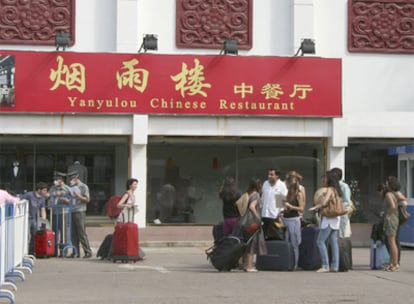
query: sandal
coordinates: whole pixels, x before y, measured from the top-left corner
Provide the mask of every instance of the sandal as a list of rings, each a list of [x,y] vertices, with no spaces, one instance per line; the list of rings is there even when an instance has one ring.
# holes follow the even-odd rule
[[[392,266],[385,271],[390,272],[398,272],[400,270],[399,267],[393,266]]]
[[[259,271],[255,268],[245,268],[244,270],[245,272],[254,273]]]

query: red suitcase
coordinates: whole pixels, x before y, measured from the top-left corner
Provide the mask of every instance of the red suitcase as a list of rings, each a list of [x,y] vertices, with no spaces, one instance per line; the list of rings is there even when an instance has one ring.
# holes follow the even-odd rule
[[[35,248],[34,247],[36,257],[49,257],[54,255],[55,253],[55,234],[53,230],[49,229],[40,229],[42,230],[38,230],[35,234],[35,240],[34,244]]]
[[[112,258],[113,262],[120,260],[123,262],[131,261],[136,261],[140,259],[139,254],[138,231],[138,225],[134,223],[129,222],[125,223],[116,223],[115,230],[113,236],[113,256]]]

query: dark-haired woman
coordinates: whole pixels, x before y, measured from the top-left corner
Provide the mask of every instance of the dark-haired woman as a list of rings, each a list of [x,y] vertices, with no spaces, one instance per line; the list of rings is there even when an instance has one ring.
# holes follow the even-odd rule
[[[389,176],[386,181],[384,191],[384,231],[386,238],[387,249],[389,250],[390,258],[390,263],[385,268],[386,271],[399,271],[399,261],[398,255],[399,252],[397,242],[398,233],[399,229],[398,206],[398,199],[397,195],[401,195],[400,191],[400,184],[398,180],[394,177]]]
[[[338,237],[338,233],[340,226],[340,216],[332,217],[327,217],[322,215],[319,234],[317,240],[317,245],[321,255],[322,267],[317,271],[318,273],[337,272],[339,267],[339,256]],[[327,187],[327,192],[322,202],[309,209],[309,211],[316,211],[326,206],[330,200],[335,200],[338,196],[342,197],[342,193],[337,175],[331,171],[327,171],[324,180],[326,184],[323,186]],[[326,242],[328,239],[332,250],[332,259],[330,262],[327,249]]]
[[[259,271],[253,266],[253,262],[255,254],[263,255],[267,253],[267,249],[262,228],[254,236],[252,240],[247,247],[246,252],[244,258],[244,272],[255,272]],[[252,179],[249,183],[249,185],[246,191],[249,196],[249,200],[248,207],[251,211],[256,217],[256,218],[261,219],[260,212],[260,190],[258,180]]]
[[[222,207],[223,219],[223,235],[226,236],[231,234],[233,230],[234,226],[237,222],[240,216],[236,203],[240,196],[240,193],[238,192],[235,180],[233,177],[226,177],[223,182],[219,193],[219,197],[222,201],[223,205]]]
[[[117,222],[126,222],[130,220],[133,220],[134,214],[136,212],[138,212],[138,208],[136,202],[134,193],[137,188],[138,184],[138,180],[134,178],[131,178],[127,180],[126,185],[126,190],[127,190],[122,196],[120,200],[117,205],[118,208],[122,208],[123,209],[117,219]],[[131,209],[133,209],[132,214],[131,213]]]

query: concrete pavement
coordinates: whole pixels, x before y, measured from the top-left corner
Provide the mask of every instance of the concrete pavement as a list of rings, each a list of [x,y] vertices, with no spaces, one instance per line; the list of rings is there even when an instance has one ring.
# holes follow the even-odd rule
[[[101,304],[112,303],[166,303],[170,304],[195,303],[203,304],[220,303],[278,303],[338,303],[342,302],[363,303],[411,303],[414,297],[414,250],[406,249],[402,252],[401,271],[392,273],[379,270],[369,270],[369,248],[353,248],[354,270],[346,273],[335,273],[319,274],[313,271],[275,272],[262,271],[257,273],[246,273],[238,270],[224,273],[218,272],[207,262],[205,252],[206,246],[198,247],[144,247],[147,256],[144,261],[126,264],[103,261],[95,258],[89,259],[73,259],[59,258],[37,259],[32,274],[27,274],[24,282],[18,282],[18,290],[14,292],[17,304],[58,303],[97,303]],[[4,299],[0,299],[0,303],[9,302]]]

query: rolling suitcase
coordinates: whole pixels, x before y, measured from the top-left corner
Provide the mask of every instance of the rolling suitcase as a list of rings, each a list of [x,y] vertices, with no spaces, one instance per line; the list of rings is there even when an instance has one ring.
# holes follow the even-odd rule
[[[264,255],[257,255],[256,260],[256,268],[259,270],[271,270],[290,271],[294,270],[295,266],[295,258],[294,251],[293,247],[291,243],[286,241],[273,240],[271,241],[266,241],[266,243],[268,254]]]
[[[113,249],[112,246],[113,238],[113,234],[108,234],[104,239],[99,248],[96,255],[99,258],[101,258],[101,260],[106,259],[111,259],[113,254],[112,253]]]
[[[370,244],[370,268],[374,270],[381,269],[381,271],[384,267],[385,261],[385,246],[382,241],[378,240],[375,240],[377,241],[371,239]]]
[[[257,232],[256,232],[244,243],[243,239],[233,235],[223,237],[216,243],[205,251],[207,258],[216,269],[220,271],[230,271],[231,269],[238,268],[240,259],[245,252],[248,245],[253,239]]]
[[[350,239],[348,238],[339,238],[338,240],[339,254],[339,267],[338,271],[343,272],[350,270],[352,270],[353,266],[352,255],[352,243]]]
[[[136,261],[140,259],[139,254],[138,226],[139,225],[129,221],[125,223],[120,223],[122,222],[116,224],[113,236],[113,252],[112,261],[115,262],[119,260],[123,262]]]
[[[319,249],[316,242],[319,232],[319,228],[316,226],[310,226],[302,228],[302,239],[301,243],[299,247],[299,255],[298,266],[304,270],[313,270],[321,268],[321,258]]]
[[[36,232],[34,238],[35,236],[34,248],[36,257],[47,257],[54,256],[55,254],[55,233],[50,229],[41,229]]]
[[[339,266],[338,271],[341,272],[347,272],[348,270],[352,270],[352,243],[350,239],[348,238],[338,238],[339,260]],[[331,247],[329,244],[329,239],[327,242],[329,259],[331,262],[332,256]]]
[[[207,249],[206,252],[207,258],[216,269],[220,271],[230,271],[230,270],[238,267],[239,261],[242,256],[246,250],[247,244],[242,241],[239,237],[235,236],[228,236],[222,238],[213,246]]]

